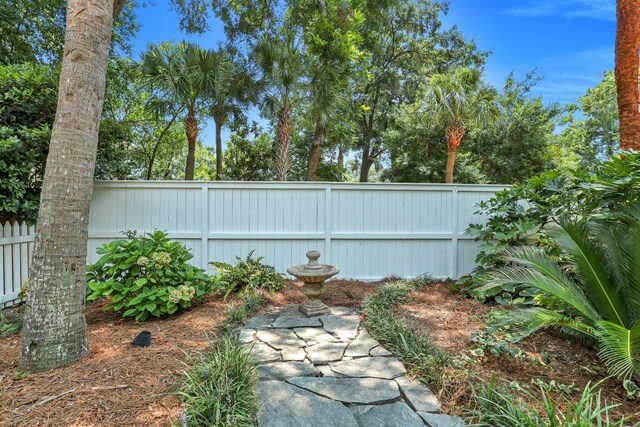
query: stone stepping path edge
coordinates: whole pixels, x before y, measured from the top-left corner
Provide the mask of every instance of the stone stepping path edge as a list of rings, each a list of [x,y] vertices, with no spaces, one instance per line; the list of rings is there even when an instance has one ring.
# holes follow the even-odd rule
[[[256,390],[258,405],[258,424],[262,427],[382,427],[424,427],[463,427],[464,423],[461,418],[441,414],[439,402],[433,392],[421,382],[408,380],[403,364],[374,339],[369,334],[360,323],[359,315],[354,309],[332,306],[330,315],[306,318],[300,313],[297,305],[290,305],[250,319],[243,329],[237,329],[237,338],[257,363],[259,380]]]

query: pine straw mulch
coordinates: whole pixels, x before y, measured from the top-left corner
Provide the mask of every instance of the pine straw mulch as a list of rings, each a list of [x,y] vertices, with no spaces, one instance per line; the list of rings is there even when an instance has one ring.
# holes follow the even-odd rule
[[[215,297],[209,297],[190,310],[176,316],[139,324],[123,320],[113,313],[107,313],[102,310],[104,303],[91,303],[86,306],[90,354],[78,363],[44,373],[32,373],[22,376],[18,370],[19,339],[17,335],[0,339],[0,426],[129,426],[138,425],[151,426],[170,425],[180,407],[180,401],[174,394],[180,374],[184,367],[185,354],[205,350],[208,346],[207,335],[225,318],[225,306],[230,304]],[[152,344],[146,348],[133,348],[130,343],[141,330],[152,331]],[[48,402],[42,400],[59,395]]]
[[[594,384],[607,377],[607,373],[594,350],[582,343],[552,330],[540,332],[517,344],[529,357],[544,363],[523,362],[505,356],[499,357],[489,355],[479,358],[472,367],[473,373],[487,381],[494,375],[498,381],[505,383],[516,381],[521,384],[531,384],[532,379],[536,378],[574,386],[581,389],[588,383]],[[418,291],[410,292],[410,303],[394,308],[395,313],[400,316],[417,332],[431,337],[436,346],[455,356],[470,347],[469,338],[474,331],[484,327],[484,320],[489,311],[498,305],[483,304],[450,291],[449,287],[453,282],[441,282]],[[603,396],[609,404],[621,404],[610,413],[615,417],[634,415],[636,421],[640,421],[640,403],[627,400],[625,391],[618,380],[611,379],[604,382],[601,387]],[[459,390],[445,390],[442,403],[445,409],[455,410],[462,403],[469,398],[468,384],[463,384]],[[579,393],[574,392],[573,396],[577,398]]]

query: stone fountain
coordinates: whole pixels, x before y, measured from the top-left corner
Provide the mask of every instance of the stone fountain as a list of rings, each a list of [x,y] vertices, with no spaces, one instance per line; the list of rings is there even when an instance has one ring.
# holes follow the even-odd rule
[[[306,265],[298,265],[288,268],[287,272],[305,283],[301,290],[308,299],[304,304],[299,307],[300,312],[308,317],[321,315],[330,314],[330,309],[321,299],[326,290],[323,282],[339,272],[339,268],[334,266],[319,264],[318,259],[321,255],[316,249],[305,253],[309,261]]]

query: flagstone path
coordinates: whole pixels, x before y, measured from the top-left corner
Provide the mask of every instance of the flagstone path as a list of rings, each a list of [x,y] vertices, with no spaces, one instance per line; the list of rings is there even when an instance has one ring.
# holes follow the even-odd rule
[[[292,305],[250,319],[243,329],[238,330],[238,338],[259,364],[257,369],[260,380],[257,386],[257,396],[259,405],[258,422],[261,427],[383,427],[425,427],[464,427],[462,419],[439,413],[439,403],[430,389],[418,381],[410,381],[401,362],[369,335],[361,325],[357,312],[351,308],[333,307],[331,315],[307,318],[297,311],[297,306]]]

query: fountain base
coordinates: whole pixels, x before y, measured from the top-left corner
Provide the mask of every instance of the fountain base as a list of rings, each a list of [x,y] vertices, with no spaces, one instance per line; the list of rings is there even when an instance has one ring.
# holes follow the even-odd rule
[[[311,299],[299,306],[299,311],[307,317],[311,317],[331,314],[330,308],[320,300],[311,300]]]

